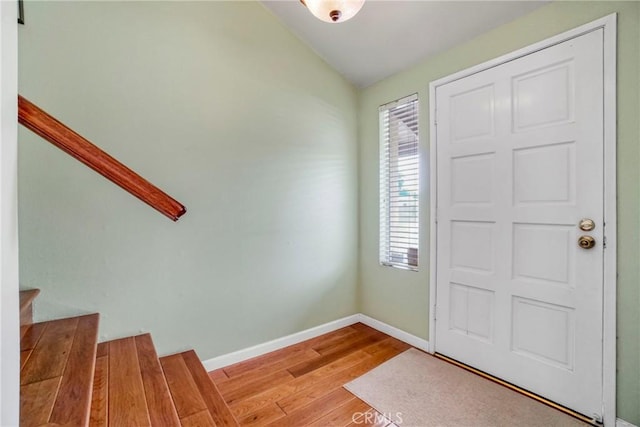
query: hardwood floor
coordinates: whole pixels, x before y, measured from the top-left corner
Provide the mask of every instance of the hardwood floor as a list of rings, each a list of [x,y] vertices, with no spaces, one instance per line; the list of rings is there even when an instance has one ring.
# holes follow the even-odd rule
[[[407,344],[362,324],[358,323],[301,343],[249,360],[210,372],[210,376],[240,425],[263,426],[343,426],[361,426],[394,427],[393,423],[342,387],[347,383],[409,348]]]

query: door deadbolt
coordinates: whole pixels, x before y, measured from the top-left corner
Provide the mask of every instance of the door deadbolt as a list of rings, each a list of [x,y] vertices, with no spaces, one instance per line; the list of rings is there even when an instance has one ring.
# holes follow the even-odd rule
[[[583,231],[591,231],[595,228],[595,224],[593,220],[587,218],[583,219],[579,222],[579,228]]]
[[[578,240],[578,244],[581,248],[586,249],[590,249],[594,247],[596,243],[595,239],[593,237],[589,236],[580,236]]]

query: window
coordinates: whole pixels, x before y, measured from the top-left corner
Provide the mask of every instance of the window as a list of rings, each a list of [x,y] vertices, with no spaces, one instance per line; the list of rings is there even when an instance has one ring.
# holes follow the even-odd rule
[[[418,104],[417,93],[410,96],[382,106],[379,110],[380,130],[380,245],[379,250],[380,264],[417,271],[418,267],[419,225],[419,201]]]

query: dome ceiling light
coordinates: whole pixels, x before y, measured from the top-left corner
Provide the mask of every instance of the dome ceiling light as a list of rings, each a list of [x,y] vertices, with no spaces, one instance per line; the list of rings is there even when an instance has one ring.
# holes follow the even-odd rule
[[[330,23],[340,23],[348,20],[357,14],[364,4],[365,0],[300,0],[301,3],[306,6],[309,11],[320,20]]]

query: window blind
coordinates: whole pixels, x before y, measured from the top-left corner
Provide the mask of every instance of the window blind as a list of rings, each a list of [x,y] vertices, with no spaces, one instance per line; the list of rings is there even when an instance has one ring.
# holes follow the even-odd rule
[[[417,271],[418,267],[419,227],[419,203],[418,102],[417,93],[391,103],[381,106],[379,110],[380,130],[380,245],[379,250],[380,264]]]

